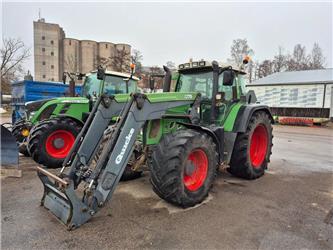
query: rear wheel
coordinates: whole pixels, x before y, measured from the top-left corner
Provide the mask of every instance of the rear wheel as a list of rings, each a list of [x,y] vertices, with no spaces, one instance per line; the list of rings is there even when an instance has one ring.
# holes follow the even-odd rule
[[[70,118],[64,117],[58,117],[45,120],[35,126],[32,130],[29,136],[28,141],[28,149],[32,157],[36,162],[44,165],[49,168],[56,168],[61,167],[63,162],[67,155],[70,151],[75,141],[75,139],[82,127],[82,125]]]
[[[22,120],[20,120],[15,123],[14,124],[12,128],[12,134],[16,139],[17,142],[19,146],[19,152],[26,156],[30,156],[26,145],[26,140],[29,134],[32,127],[32,123],[24,119]]]
[[[264,173],[270,159],[272,145],[272,128],[271,121],[269,117],[266,112],[261,112],[254,113],[249,122],[246,132],[238,134],[234,147],[230,164],[229,172],[234,175],[242,178],[249,179],[255,179],[261,177]]]
[[[217,166],[217,156],[216,147],[211,137],[206,134],[191,130],[181,130],[165,135],[159,144],[154,148],[149,156],[148,160],[151,172],[151,182],[155,193],[165,200],[173,204],[185,207],[193,206],[203,201],[208,194],[216,174]]]

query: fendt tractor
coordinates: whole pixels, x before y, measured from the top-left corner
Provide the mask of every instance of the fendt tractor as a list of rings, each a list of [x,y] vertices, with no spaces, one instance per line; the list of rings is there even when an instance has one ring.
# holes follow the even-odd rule
[[[84,122],[92,108],[93,104],[102,93],[113,94],[119,94],[137,92],[137,82],[139,79],[129,74],[120,73],[107,70],[104,81],[98,80],[95,71],[86,75],[82,90],[82,97],[64,97],[31,102],[26,103],[26,119],[20,120],[13,125],[12,132],[19,144],[19,151],[26,156],[30,156],[37,162],[51,168],[61,167],[63,161],[70,150],[74,142],[77,135],[83,127]]]
[[[241,69],[220,65],[216,62],[199,61],[179,65],[177,73],[172,76],[167,67],[163,87],[164,93],[132,93],[128,101],[124,103],[124,96],[103,94],[98,98],[62,167],[58,174],[51,173],[41,167],[36,168],[44,187],[44,193],[41,204],[57,217],[70,229],[76,228],[88,221],[111,197],[128,163],[132,159],[138,140],[142,145],[141,157],[135,161],[142,163],[145,159],[150,171],[150,179],[153,189],[157,195],[168,202],[184,208],[193,206],[203,201],[208,194],[220,165],[227,166],[230,173],[241,178],[250,179],[261,177],[264,173],[270,158],[272,145],[272,117],[268,107],[257,103],[253,92],[245,93],[244,73]],[[99,70],[98,77],[105,78],[104,73]],[[119,118],[111,125],[114,115]]]

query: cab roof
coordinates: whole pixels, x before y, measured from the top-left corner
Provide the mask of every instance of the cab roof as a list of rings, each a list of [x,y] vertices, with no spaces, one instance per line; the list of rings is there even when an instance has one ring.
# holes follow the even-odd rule
[[[212,61],[208,61],[202,60],[200,61],[194,61],[185,63],[178,66],[178,71],[181,72],[192,71],[196,69],[203,69],[201,70],[208,69],[212,68]],[[241,74],[245,74],[247,73],[243,69],[238,66],[233,65],[231,64],[223,63],[219,63],[219,67],[221,68],[228,67],[232,67],[233,70]]]
[[[130,74],[126,73],[119,72],[115,71],[106,70],[105,73],[107,75],[120,76],[118,77],[129,78],[130,76]],[[86,74],[86,76],[88,76],[93,73],[95,73],[98,71],[96,70],[92,71],[91,72]],[[132,76],[133,79],[137,81],[139,81],[139,78],[135,76]]]

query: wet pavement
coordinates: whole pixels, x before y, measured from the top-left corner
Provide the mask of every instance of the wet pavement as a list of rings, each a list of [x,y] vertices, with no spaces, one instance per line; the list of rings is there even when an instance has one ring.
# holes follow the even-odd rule
[[[35,165],[30,158],[20,157],[23,178],[9,178],[1,179],[1,243],[2,249],[28,249],[32,248],[45,249],[104,249],[108,248],[121,249],[129,248],[188,249],[228,249],[232,248],[243,249],[333,249],[333,176],[333,129],[308,127],[274,126],[274,143],[272,159],[266,174],[258,180],[248,181],[236,178],[222,171],[217,177],[210,195],[203,204],[191,209],[180,209],[161,200],[152,190],[149,181],[149,172],[144,172],[144,177],[133,181],[120,183],[111,201],[90,221],[74,231],[69,231],[47,211],[39,206],[42,193],[42,186],[34,170]]]

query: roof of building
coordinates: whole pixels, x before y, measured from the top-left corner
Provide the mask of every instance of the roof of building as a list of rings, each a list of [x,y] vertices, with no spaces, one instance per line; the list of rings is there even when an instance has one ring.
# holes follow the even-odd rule
[[[329,68],[327,69],[313,70],[297,71],[287,72],[283,72],[275,73],[266,77],[257,80],[247,85],[249,86],[258,85],[282,85],[305,84],[314,84],[325,83],[330,82],[328,83],[333,83],[333,68]]]

